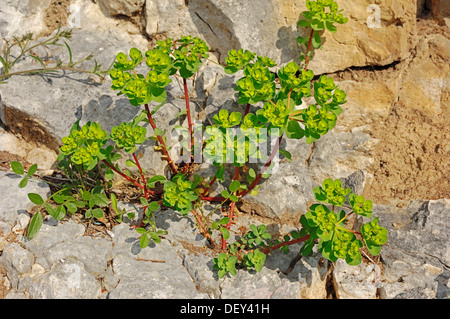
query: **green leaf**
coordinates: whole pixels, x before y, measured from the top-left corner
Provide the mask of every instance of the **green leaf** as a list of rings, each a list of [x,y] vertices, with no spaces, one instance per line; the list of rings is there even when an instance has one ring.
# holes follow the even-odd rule
[[[224,227],[221,227],[220,230],[222,233],[223,237],[225,240],[229,239],[230,235],[229,230]]]
[[[45,202],[44,201],[40,195],[35,193],[30,193],[29,192],[28,197],[30,200],[32,202],[37,205],[41,205]]]
[[[140,247],[143,248],[147,247],[150,241],[150,240],[147,234],[143,234],[140,239]]]
[[[226,190],[223,190],[221,193],[221,195],[225,198],[229,198],[230,197],[230,193]]]
[[[57,220],[61,220],[65,217],[66,211],[63,205],[59,205],[54,212],[54,215],[51,216]]]
[[[30,224],[28,230],[27,237],[28,239],[32,239],[37,233],[40,229],[42,225],[43,221],[43,218],[41,213],[40,211],[35,214],[34,215],[30,222]]]
[[[154,212],[155,211],[159,209],[159,207],[160,207],[158,202],[154,201],[152,203],[151,201],[148,205],[148,209]]]
[[[117,214],[119,214],[119,211],[117,205],[117,198],[115,194],[113,193],[112,192],[110,196],[111,204],[111,205],[113,209],[116,213]]]
[[[155,243],[159,243],[161,242],[161,238],[159,237],[157,233],[149,231],[151,232],[148,233]]]
[[[72,56],[72,52],[69,45],[64,41],[64,43],[66,46],[68,50],[69,56],[69,66],[72,66],[73,65]]]
[[[92,213],[95,218],[99,219],[103,217],[104,216],[104,212],[101,208],[97,208],[93,210],[92,209]]]
[[[27,185],[28,181],[28,177],[26,177],[22,179],[19,184],[19,188],[23,188]]]
[[[109,200],[106,195],[102,194],[93,194],[91,198],[89,200],[89,205],[91,208],[95,206],[104,207],[108,205],[109,204]]]
[[[19,175],[25,174],[24,173],[24,169],[21,163],[16,161],[12,161],[14,162],[11,162],[11,167],[14,172]]]
[[[287,124],[286,133],[286,135],[288,138],[299,139],[303,138],[305,134],[305,132],[300,126],[298,122],[294,120],[289,120]]]
[[[235,180],[230,183],[229,190],[233,193],[239,190],[240,186],[240,182],[236,180]]]
[[[137,167],[137,164],[133,161],[128,159],[127,161],[126,159],[126,166],[129,167]]]
[[[297,26],[304,27],[309,27],[311,26],[311,22],[307,20],[299,20],[297,24],[299,25]]]
[[[140,199],[141,204],[145,206],[148,206],[149,204],[146,198],[142,197]]]
[[[291,159],[291,153],[285,150],[280,149],[279,151],[281,155],[282,154],[289,162],[293,161]]]
[[[154,188],[157,182],[161,182],[166,181],[166,178],[164,176],[160,175],[155,175],[147,181],[147,187],[150,188]]]
[[[312,43],[314,47],[315,48],[319,48],[321,45],[321,38],[318,32],[316,31],[314,31],[313,40],[312,38]]]
[[[46,66],[44,62],[39,58],[38,57],[31,54],[29,55],[28,56],[36,60],[42,65],[45,70],[46,68]]]
[[[333,32],[333,33],[337,31],[337,29],[333,24],[332,22],[326,21],[325,23],[325,27],[328,31]]]
[[[223,217],[218,223],[221,225],[225,225],[229,223],[230,219],[229,217]]]
[[[77,210],[77,206],[74,202],[70,202],[68,201],[63,204],[67,207],[67,211],[72,214],[74,214]]]
[[[233,194],[229,197],[230,199],[230,200],[234,202],[238,202],[239,200],[238,196],[237,196]]]
[[[137,233],[141,234],[145,234],[147,232],[145,228],[139,227],[141,228],[137,228],[136,231]]]
[[[37,164],[33,164],[29,169],[27,173],[27,176],[30,177],[37,171]]]

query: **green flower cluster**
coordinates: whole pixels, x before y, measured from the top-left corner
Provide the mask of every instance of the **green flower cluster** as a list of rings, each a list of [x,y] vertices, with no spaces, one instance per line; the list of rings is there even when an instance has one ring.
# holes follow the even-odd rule
[[[143,57],[141,51],[140,51],[136,48],[131,48],[129,52],[130,61],[125,53],[121,52],[118,53],[114,64],[114,69],[127,70],[132,70],[142,61]]]
[[[387,243],[388,235],[387,229],[379,225],[379,218],[377,217],[370,222],[365,224],[361,228],[361,232],[365,243],[370,253],[375,256],[381,252],[381,246]]]
[[[335,1],[331,0],[321,0],[313,1],[307,0],[306,5],[308,11],[303,12],[302,14],[305,20],[300,20],[299,25],[306,27],[311,27],[315,30],[320,31],[325,29],[331,32],[336,32],[336,28],[333,23],[345,24],[348,20],[348,18],[344,17],[341,10],[338,9],[338,5]]]
[[[163,203],[168,207],[170,207],[182,214],[186,214],[193,209],[193,202],[198,199],[198,194],[195,193],[196,183],[186,180],[186,176],[178,172],[171,181],[166,181],[164,184],[164,190]]]
[[[340,105],[346,103],[346,93],[342,90],[337,88],[332,78],[322,75],[319,80],[314,83],[314,97],[317,104],[324,107],[327,106],[334,114],[339,115],[342,111]]]
[[[180,47],[173,51],[173,55],[175,59],[173,63],[173,67],[179,70],[180,74],[183,78],[187,78],[191,77],[194,73],[198,71],[201,64],[202,64],[201,60],[210,56],[206,53],[209,51],[209,48],[204,41],[197,37],[186,36],[182,36],[178,42],[180,43]]]
[[[70,161],[75,164],[82,165],[89,170],[94,167],[102,156],[100,150],[106,142],[108,138],[106,131],[102,130],[100,124],[89,122],[80,128],[78,125],[74,125],[69,135],[62,138],[63,144],[60,149],[60,152],[66,156],[70,156]]]
[[[330,252],[329,258],[332,259],[336,258],[340,258],[346,261],[349,265],[357,265],[361,263],[362,257],[359,249],[363,246],[361,241],[357,239],[353,233],[346,231],[340,231],[338,230],[335,234],[336,238],[328,243],[328,247],[326,242],[319,248],[323,251],[329,250]]]
[[[213,116],[213,121],[218,125],[224,128],[228,128],[233,127],[240,124],[241,122],[242,117],[241,113],[237,112],[232,112],[230,115],[227,109],[221,109],[217,114]]]
[[[344,259],[350,265],[356,265],[362,262],[362,257],[359,250],[363,245],[361,241],[355,236],[356,232],[350,230],[345,227],[344,223],[348,216],[343,209],[336,213],[334,211],[334,206],[340,207],[345,204],[348,194],[348,199],[352,206],[353,212],[366,217],[372,217],[372,201],[365,201],[363,197],[350,192],[350,188],[344,189],[340,180],[335,180],[327,179],[322,184],[323,187],[315,187],[314,192],[316,200],[333,205],[333,211],[323,204],[313,204],[308,212],[299,219],[303,227],[301,234],[310,234],[310,237],[305,243],[300,252],[306,256],[311,254],[314,244],[314,240],[319,239],[319,250],[325,258],[335,262],[338,258]],[[361,235],[370,253],[375,256],[379,254],[381,250],[381,246],[387,242],[387,230],[378,225],[378,218],[376,218],[361,227]]]
[[[233,49],[228,52],[228,56],[226,57],[225,62],[227,66],[225,68],[225,72],[229,74],[233,74],[242,69],[252,61],[253,61],[256,55],[256,54],[251,52],[247,50],[240,49],[238,50]]]
[[[256,158],[260,155],[259,154],[257,145],[259,136],[255,131],[246,131],[239,129],[228,129],[215,125],[206,127],[205,134],[206,138],[203,152],[204,156],[215,164],[232,163],[236,166],[241,166],[249,160],[249,157]]]
[[[287,122],[289,113],[285,104],[284,100],[278,100],[275,105],[273,102],[266,102],[262,109],[257,110],[256,114],[259,121],[263,123],[270,123],[269,128],[274,127],[278,128],[283,131],[285,126]]]
[[[354,194],[353,193],[348,196],[349,203],[352,205],[353,212],[359,215],[370,218],[372,217],[372,213],[373,203],[371,200],[365,200],[363,196]]]
[[[283,98],[287,98],[289,91],[291,91],[291,98],[297,106],[302,104],[302,98],[311,96],[311,81],[314,76],[313,70],[303,70],[299,71],[299,65],[294,62],[290,62],[278,71],[278,75],[282,89],[280,93]]]
[[[325,205],[319,204],[315,204],[311,206],[309,211],[305,215],[308,221],[308,226],[316,228],[315,232],[319,238],[323,238],[329,241],[335,229],[338,220],[338,216],[334,212],[329,210]]]
[[[171,69],[171,59],[169,55],[161,50],[151,50],[146,52],[146,62],[151,70],[146,76],[134,72],[134,68],[143,60],[143,54],[136,48],[132,48],[129,53],[130,61],[123,52],[119,52],[116,57],[116,61],[113,68],[110,71],[110,76],[112,80],[112,84],[111,89],[119,91],[118,95],[125,94],[129,99],[131,104],[136,106],[149,103],[153,100],[159,102],[165,100],[167,96],[164,89],[171,81],[168,73]]]
[[[313,190],[316,200],[321,202],[328,203],[335,206],[339,207],[343,205],[346,200],[346,196],[350,194],[351,190],[350,188],[343,189],[342,182],[338,179],[334,180],[330,179],[323,180],[322,186],[318,186]]]
[[[268,69],[276,65],[274,61],[268,57],[256,56],[256,54],[246,50],[240,49],[237,51],[233,49],[228,52],[228,55],[225,60],[226,61],[225,72],[229,74],[233,74],[242,69],[244,70],[244,77],[238,80],[236,84],[235,90],[239,91],[239,103],[244,104],[249,103],[254,104],[260,101],[267,101],[271,99],[275,96],[276,88],[274,80],[275,80],[275,74]]]
[[[112,128],[110,137],[116,144],[117,148],[123,148],[126,152],[130,153],[134,153],[136,149],[136,144],[142,144],[146,139],[146,135],[147,131],[145,127],[140,126],[133,123],[127,123],[123,122],[120,126],[115,126]]]
[[[338,214],[329,210],[324,204],[314,204],[306,214],[301,217],[300,222],[310,235],[310,239],[304,245],[313,245],[314,239],[319,239],[319,250],[324,257],[334,262],[339,258],[344,259],[350,265],[356,265],[362,262],[362,257],[359,250],[362,246],[362,242],[349,230],[345,228],[342,222],[346,214],[342,209]],[[311,255],[311,247],[307,252]]]
[[[238,80],[236,84],[235,90],[239,91],[239,103],[244,104],[248,103],[253,104],[262,101],[267,101],[271,99],[275,96],[276,88],[275,81],[275,76],[259,59],[257,62],[248,64],[244,69],[244,77]]]

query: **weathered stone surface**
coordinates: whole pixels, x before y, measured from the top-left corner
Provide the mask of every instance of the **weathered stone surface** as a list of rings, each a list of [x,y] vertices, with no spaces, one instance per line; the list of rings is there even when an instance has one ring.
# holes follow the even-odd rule
[[[151,243],[149,247],[141,249],[139,245],[139,235],[126,224],[122,224],[114,227],[114,247],[112,253],[113,262],[112,267],[113,273],[115,278],[120,280],[119,284],[110,292],[108,297],[112,299],[123,298],[198,298],[207,297],[207,295],[197,293],[192,279],[182,264],[182,260],[176,250],[168,240],[163,240],[158,244]]]
[[[101,294],[101,288],[100,284],[92,274],[85,270],[85,265],[76,259],[76,258],[70,257],[65,260],[55,263],[51,270],[39,277],[30,285],[29,292],[31,299],[88,299],[99,298]]]
[[[104,7],[108,15],[113,16],[121,15],[130,16],[136,12],[141,10],[145,3],[145,0],[140,0],[126,1],[122,0],[110,1],[100,0],[99,5]]]
[[[36,193],[45,198],[50,194],[50,190],[47,184],[30,180],[26,188],[19,188],[19,184],[22,178],[14,173],[0,171],[0,188],[2,191],[2,195],[0,198],[0,221],[4,221],[13,227],[18,220],[21,214],[27,214],[35,204],[32,203],[28,198],[27,193]]]
[[[447,199],[442,200],[420,201],[413,201],[404,208],[395,210],[392,206],[384,212],[381,206],[377,213],[380,217],[380,224],[388,228],[389,232],[388,246],[383,247],[382,255],[383,267],[380,294],[381,298],[450,298],[450,289],[448,281],[449,275],[448,269],[450,253],[448,246],[449,240],[448,232],[450,205]]]
[[[298,36],[306,36],[296,25],[302,12],[306,10],[305,4],[290,0],[262,1],[256,7],[249,2],[237,0],[225,1],[212,1],[194,0],[188,1],[173,0],[169,1],[147,1],[146,10],[147,23],[145,32],[155,38],[166,37],[178,37],[183,34],[191,34],[203,37],[213,49],[219,51],[222,63],[228,50],[243,48],[256,52],[260,55],[267,55],[281,63],[285,63],[293,59],[298,60],[300,49],[295,41]],[[322,51],[317,49],[309,67],[318,74],[346,69],[351,66],[375,65],[386,65],[406,58],[414,42],[413,35],[415,31],[416,11],[416,2],[411,0],[399,5],[393,0],[385,0],[377,4],[379,27],[373,26],[371,14],[374,14],[370,1],[359,1],[350,3],[340,2],[339,4],[349,19],[348,23],[339,27],[336,34],[324,33],[325,41]],[[341,52],[337,56],[334,52]]]
[[[0,257],[0,265],[5,269],[12,286],[16,288],[19,280],[19,276],[29,271],[34,263],[34,256],[33,254],[16,243],[12,243],[4,248],[1,256]]]
[[[371,263],[371,264],[362,263],[357,266],[349,266],[344,260],[338,259],[335,264],[335,267],[333,271],[333,277],[337,299],[377,299],[377,289],[381,286],[380,282],[381,278],[381,272],[380,267],[376,264]]]
[[[71,219],[66,222],[60,223],[55,223],[55,219],[47,221],[45,220],[40,230],[32,240],[25,240],[25,244],[26,248],[38,257],[38,258],[46,254],[50,248],[58,244],[71,241],[78,237],[82,236],[85,231],[85,227]]]

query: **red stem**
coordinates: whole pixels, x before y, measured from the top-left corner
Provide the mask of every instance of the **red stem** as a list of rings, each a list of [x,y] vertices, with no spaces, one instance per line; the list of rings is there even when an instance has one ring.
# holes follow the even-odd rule
[[[177,174],[177,169],[174,164],[174,163],[170,157],[170,156],[167,150],[165,143],[163,139],[160,135],[157,135],[157,138],[162,147],[163,154],[165,155],[168,162],[172,169],[173,173]],[[151,115],[148,104],[145,104],[145,109],[147,113],[147,118],[149,122],[153,129],[154,130],[156,129],[156,125]]]
[[[212,246],[215,246],[215,244],[211,237],[209,233],[205,228],[202,221],[201,220],[197,213],[193,208],[191,211],[196,219],[201,229],[201,231],[206,238],[210,241]]]
[[[212,197],[205,196],[201,196],[201,200],[213,202],[221,202],[225,201],[225,198],[220,196]]]
[[[278,138],[278,139],[273,148],[270,156],[268,160],[263,167],[260,172],[255,179],[250,185],[247,190],[246,190],[238,195],[241,197],[245,195],[251,191],[255,187],[262,177],[262,176],[269,166],[277,153],[283,137],[283,135]]]
[[[298,243],[303,242],[309,239],[310,237],[310,235],[309,234],[302,237],[285,242],[269,247],[266,248],[261,251],[262,253],[266,254],[273,250],[275,250],[287,245],[292,245]]]
[[[188,163],[191,163],[191,159],[192,145],[194,144],[193,127],[191,116],[189,101],[189,96],[188,91],[187,82],[186,78],[183,78],[184,91],[185,95],[185,100],[186,108],[187,112],[188,126],[190,137],[189,151],[188,156],[189,156]]]
[[[103,160],[104,163],[115,172],[129,181],[139,188],[144,189],[144,186],[140,184],[136,181],[131,178],[125,174],[116,169],[112,164],[105,160]]]
[[[148,199],[148,193],[146,184],[146,180],[141,167],[138,159],[134,152],[133,155],[133,157],[138,168],[144,185],[144,196],[147,201]],[[143,226],[143,222],[146,210],[148,206],[144,206],[143,211],[143,217],[141,223],[141,227]]]
[[[307,67],[309,62],[309,53],[311,49],[312,40],[314,33],[314,29],[311,29],[310,35],[308,43],[306,55],[305,62],[305,71],[307,71]]]

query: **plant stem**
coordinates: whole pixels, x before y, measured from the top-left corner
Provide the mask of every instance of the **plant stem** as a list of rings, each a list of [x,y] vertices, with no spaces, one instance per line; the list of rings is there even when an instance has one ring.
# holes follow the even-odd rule
[[[223,202],[226,198],[219,196],[213,197],[215,196],[210,197],[206,196],[201,196],[201,200],[205,201],[216,202]]]
[[[247,190],[237,195],[241,196],[240,197],[244,196],[250,192],[255,187],[262,177],[262,176],[267,169],[271,164],[274,158],[277,153],[283,137],[283,135],[281,135],[276,142],[273,148],[269,158],[261,170],[261,171],[250,185]]]
[[[157,135],[157,138],[158,140],[161,145],[164,156],[165,155],[168,162],[174,174],[176,174],[178,172],[176,167],[175,167],[174,163],[170,157],[170,156],[167,150],[166,145],[161,135]],[[157,128],[155,123],[150,112],[148,104],[145,104],[145,109],[147,113],[147,118],[149,122],[153,129],[154,130]]]
[[[143,187],[144,193],[144,197],[147,201],[148,199],[148,193],[146,184],[146,180],[142,169],[138,159],[134,151],[133,156],[133,157],[138,168],[141,176],[144,188]],[[143,226],[143,222],[145,214],[146,211],[148,206],[144,206],[143,211],[143,217],[141,221],[141,227]]]
[[[229,230],[231,226],[232,220],[234,216],[235,204],[236,204],[233,200],[230,205],[229,213],[228,216],[230,219],[230,220],[226,226],[226,229]],[[223,238],[223,234],[222,236],[222,250],[225,250],[226,248],[226,240],[227,239]]]
[[[92,71],[88,70],[84,70],[66,66],[60,66],[58,67],[54,67],[37,69],[20,71],[15,72],[11,73],[3,74],[0,75],[0,81],[1,79],[10,77],[14,75],[18,75],[32,73],[50,73],[56,71],[62,70],[63,71],[71,71],[79,73],[92,73]]]
[[[190,136],[190,140],[188,158],[188,163],[192,163],[192,158],[191,154],[192,150],[192,147],[194,143],[193,126],[191,115],[189,100],[189,96],[188,91],[187,82],[186,78],[183,78],[183,82],[185,97],[185,101],[187,113],[188,124],[188,128]]]
[[[266,254],[272,251],[280,248],[284,246],[291,245],[298,243],[303,242],[309,239],[310,237],[310,235],[309,234],[302,237],[285,242],[280,243],[276,245],[269,247],[266,248],[261,251],[262,253]]]
[[[309,63],[310,57],[309,58],[309,53],[311,49],[311,46],[314,33],[314,29],[311,29],[311,30],[308,43],[306,55],[305,62],[305,71],[307,71],[307,68]]]
[[[202,234],[209,240],[212,246],[215,246],[215,244],[211,237],[209,233],[205,228],[201,219],[198,215],[196,211],[193,208],[191,211],[196,219],[201,229]]]
[[[122,172],[116,169],[112,164],[105,160],[103,160],[103,164],[104,163],[115,172],[129,181],[139,188],[144,189],[144,186],[140,184],[136,181]]]

